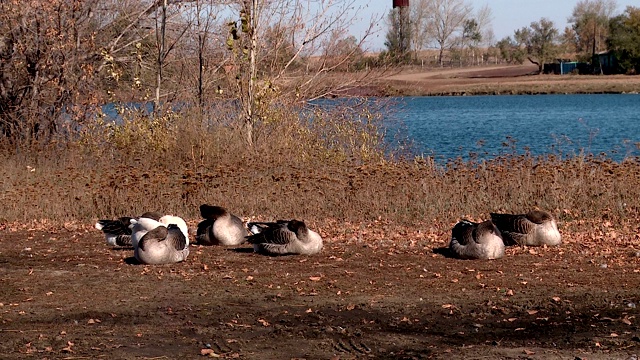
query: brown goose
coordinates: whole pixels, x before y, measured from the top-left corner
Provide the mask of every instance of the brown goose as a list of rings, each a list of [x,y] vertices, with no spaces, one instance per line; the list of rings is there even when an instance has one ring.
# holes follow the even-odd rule
[[[320,252],[323,246],[323,240],[319,234],[309,229],[303,221],[293,220],[279,220],[275,222],[251,222],[247,225],[253,235],[247,237],[248,242],[252,244],[255,252],[271,255],[279,255],[296,254],[311,255]]]
[[[189,253],[188,241],[183,232],[177,225],[172,223],[167,226],[159,226],[149,231],[142,237],[134,250],[134,256],[140,263],[152,265],[167,264],[185,261]]]
[[[517,245],[537,246],[548,245],[552,246],[561,244],[561,235],[559,232],[555,218],[549,213],[545,211],[534,210],[524,214],[505,214],[491,213],[491,219],[501,232],[506,245]]]
[[[241,219],[230,213],[225,208],[218,206],[214,206],[203,204],[200,207],[201,216],[205,219],[198,224],[196,236],[197,243],[203,245],[217,245],[230,246],[242,244],[246,239],[247,231]]]
[[[490,219],[481,223],[477,223],[466,220],[462,220],[455,225],[452,230],[452,236],[449,247],[452,254],[456,257],[462,259],[497,259],[504,256],[505,246],[502,238],[498,229]]]
[[[115,220],[103,219],[95,223],[95,228],[102,231],[105,237],[107,244],[113,246],[132,246],[132,241],[131,237],[132,233],[132,222],[131,224],[132,217],[121,217]],[[151,218],[152,219],[159,220],[162,215],[155,212],[146,212],[139,217]]]

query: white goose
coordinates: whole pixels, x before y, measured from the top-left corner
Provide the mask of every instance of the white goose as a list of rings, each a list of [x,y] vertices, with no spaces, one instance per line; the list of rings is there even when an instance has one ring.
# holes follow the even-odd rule
[[[548,245],[553,246],[561,244],[561,235],[559,232],[555,218],[549,213],[545,211],[534,210],[524,214],[505,214],[491,213],[491,219],[501,232],[506,245],[515,245],[515,244],[531,246],[537,246]]]
[[[497,259],[504,256],[505,246],[502,238],[498,229],[490,219],[481,223],[477,223],[466,220],[462,220],[455,225],[452,230],[452,236],[449,247],[452,254],[456,257],[462,259]]]
[[[311,255],[320,252],[323,246],[323,240],[319,234],[307,228],[306,224],[302,221],[294,220],[279,220],[275,222],[251,222],[247,225],[253,234],[247,237],[248,242],[252,244],[255,252],[271,255],[279,255],[296,254]]]
[[[200,214],[205,220],[201,221],[198,225],[196,237],[197,243],[203,245],[217,245],[230,246],[242,244],[246,239],[247,231],[242,220],[238,217],[228,212],[225,208],[218,206],[213,206],[204,204],[200,206]]]
[[[149,231],[142,237],[134,250],[134,256],[140,263],[151,265],[167,264],[185,261],[189,254],[188,239],[178,225],[172,223],[167,226],[159,226]]]
[[[131,237],[132,233],[132,227],[131,220],[135,218],[126,216],[113,220],[103,219],[96,222],[95,228],[103,232],[107,244],[111,246],[132,246],[132,241]],[[144,217],[159,220],[162,215],[155,212],[147,212],[139,217]]]

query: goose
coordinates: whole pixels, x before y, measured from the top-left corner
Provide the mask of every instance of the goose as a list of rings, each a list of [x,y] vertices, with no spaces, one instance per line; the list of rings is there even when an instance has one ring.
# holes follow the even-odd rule
[[[534,210],[524,214],[508,214],[490,213],[491,219],[501,232],[506,245],[513,245],[518,244],[522,246],[526,245],[531,246],[537,246],[548,245],[553,246],[561,244],[561,235],[559,232],[555,218],[549,213],[545,211]]]
[[[462,259],[498,259],[504,257],[505,247],[503,240],[497,227],[489,220],[479,223],[473,222],[466,220],[461,220],[452,228],[452,236],[449,247],[452,254],[456,257]]]
[[[177,224],[172,223],[166,226],[159,226],[149,231],[142,237],[134,250],[134,256],[141,264],[154,265],[174,263],[184,261],[189,254],[188,239]]]
[[[201,216],[205,219],[198,224],[196,238],[198,244],[205,245],[222,245],[227,246],[234,245],[238,245],[244,242],[247,234],[243,221],[238,217],[228,212],[225,208],[218,206],[213,206],[204,204],[200,206]]]
[[[185,221],[179,217],[171,215],[164,215],[156,219],[148,217],[141,217],[137,219],[132,219],[131,222],[132,226],[131,245],[136,249],[140,241],[148,232],[158,227],[166,227],[171,224],[175,224],[183,234],[186,240],[188,247],[189,243],[189,239],[188,228]]]
[[[279,255],[296,254],[311,255],[320,252],[323,246],[323,240],[319,234],[309,229],[303,221],[293,220],[279,220],[275,222],[252,222],[248,223],[248,227],[253,235],[247,236],[247,241],[253,245],[255,252],[270,255]]]
[[[106,219],[98,220],[94,226],[97,229],[103,232],[107,244],[111,246],[132,246],[132,242],[131,238],[132,232],[132,225],[131,223],[132,217],[125,216],[114,220]],[[155,212],[146,212],[139,217],[151,218],[157,220],[159,220],[162,215]]]

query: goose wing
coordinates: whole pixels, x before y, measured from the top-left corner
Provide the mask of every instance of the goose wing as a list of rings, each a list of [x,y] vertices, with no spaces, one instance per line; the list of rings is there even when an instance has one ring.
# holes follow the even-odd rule
[[[121,217],[115,220],[100,220],[96,223],[95,227],[99,230],[106,234],[119,235],[131,235],[132,232],[130,227],[130,223],[131,217]]]
[[[284,221],[280,221],[275,223],[249,223],[253,226],[261,226],[262,230],[255,234],[247,237],[247,241],[252,244],[265,244],[286,245],[298,240],[296,234],[287,227],[288,222]]]
[[[145,251],[147,246],[148,246],[152,243],[156,243],[162,241],[166,239],[168,233],[168,229],[163,226],[159,226],[147,232],[140,240],[138,244],[138,248]]]
[[[531,221],[523,214],[501,214],[491,213],[491,219],[502,234],[504,240],[506,240],[507,245],[520,244],[525,244],[527,235],[534,231],[536,224]]]
[[[501,214],[491,213],[491,218],[494,224],[502,231],[513,232],[523,234],[527,234],[531,232],[535,227],[535,223],[529,220],[526,215],[520,214],[515,215],[513,214]]]
[[[178,226],[171,224],[167,229],[167,234],[164,241],[174,248],[179,251],[183,250],[187,247],[188,243],[186,238],[185,238],[184,234]]]

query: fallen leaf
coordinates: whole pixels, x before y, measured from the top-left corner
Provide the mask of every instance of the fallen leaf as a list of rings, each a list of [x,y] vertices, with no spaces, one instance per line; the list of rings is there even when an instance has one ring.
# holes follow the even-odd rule
[[[539,312],[536,310],[527,310],[527,312],[529,315],[533,315]]]
[[[217,354],[211,349],[208,349],[204,348],[206,349],[201,349],[200,354],[204,356],[215,357],[213,358],[218,358],[221,356]]]
[[[561,300],[561,298],[556,296],[551,298],[556,302],[560,302]]]
[[[524,349],[524,354],[529,355],[533,355],[536,353],[533,351],[529,351],[531,350]]]
[[[264,327],[268,327],[270,324],[270,323],[263,319],[258,319],[258,323],[259,321]]]
[[[322,277],[320,276],[311,276],[313,277],[309,277],[309,280],[313,281],[317,281],[321,280]]]

